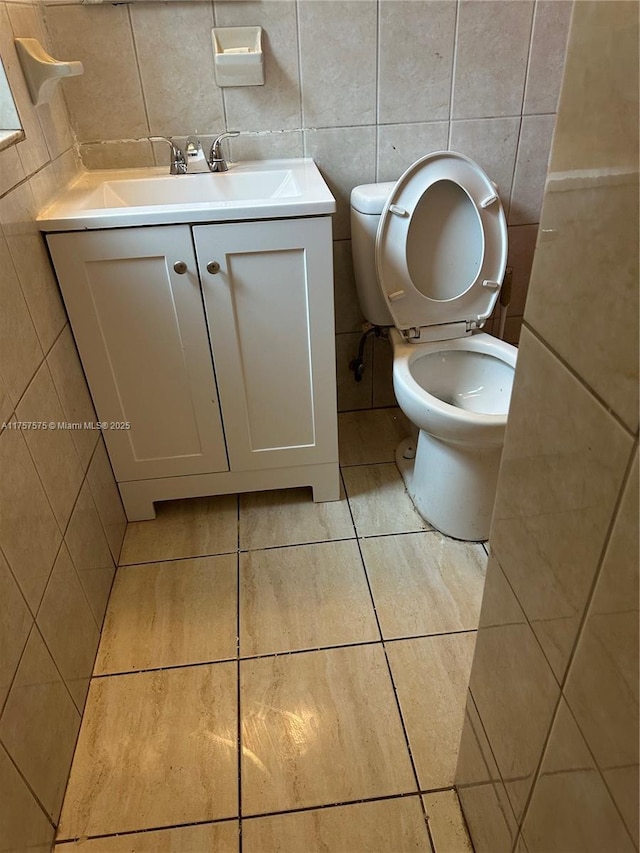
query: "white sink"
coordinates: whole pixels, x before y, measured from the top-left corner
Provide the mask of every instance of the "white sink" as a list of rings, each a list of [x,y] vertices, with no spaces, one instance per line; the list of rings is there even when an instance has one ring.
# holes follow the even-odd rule
[[[43,231],[79,230],[190,222],[207,222],[329,214],[335,211],[335,201],[313,161],[305,159],[259,161],[230,164],[228,172],[171,176],[162,167],[130,170],[106,170],[83,173],[53,204],[38,215],[38,226]]]

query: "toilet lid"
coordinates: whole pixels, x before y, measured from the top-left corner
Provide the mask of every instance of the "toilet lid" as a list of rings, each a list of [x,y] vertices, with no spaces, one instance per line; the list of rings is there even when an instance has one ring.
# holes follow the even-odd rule
[[[490,316],[497,300],[506,265],[507,251],[507,229],[503,209],[495,186],[481,168],[469,158],[456,152],[437,152],[419,159],[397,181],[382,212],[376,239],[376,265],[379,284],[396,327],[401,330],[467,321],[472,329]]]

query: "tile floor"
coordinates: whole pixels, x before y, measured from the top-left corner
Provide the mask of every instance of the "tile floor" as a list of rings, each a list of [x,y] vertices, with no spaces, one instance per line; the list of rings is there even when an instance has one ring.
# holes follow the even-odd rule
[[[313,853],[409,853],[467,853],[472,850],[452,787],[487,558],[483,546],[454,542],[429,529],[412,507],[393,463],[393,449],[408,430],[396,408],[341,414],[340,433],[344,493],[340,502],[314,504],[307,489],[201,499],[159,505],[157,520],[129,524],[108,609],[60,822],[56,851],[63,853],[82,847],[83,853],[206,853]]]

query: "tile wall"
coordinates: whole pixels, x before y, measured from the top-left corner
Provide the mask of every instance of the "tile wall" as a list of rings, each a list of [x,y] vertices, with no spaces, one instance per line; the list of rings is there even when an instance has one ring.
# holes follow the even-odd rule
[[[638,39],[638,5],[624,2],[576,3],[541,222],[541,238],[536,249],[490,541],[491,551],[457,774],[458,789],[477,853],[567,853],[638,851]]]
[[[22,430],[0,425],[0,847],[6,850],[49,851],[60,811],[113,574],[125,527],[124,515],[102,440],[96,431]],[[47,46],[41,8],[29,3],[0,3],[0,52],[27,138],[0,153],[0,424],[31,421],[85,422],[96,418],[43,239],[34,226],[34,216],[57,188],[69,181],[78,170],[73,136],[59,92],[37,108],[32,107],[13,46],[13,37],[35,37]]]
[[[506,329],[508,340],[518,339],[533,254],[572,4],[566,0],[406,0],[215,0],[211,2],[151,3],[127,5],[57,5],[46,8],[47,26],[58,54],[84,61],[85,76],[65,82],[65,95],[85,166],[94,168],[167,163],[167,145],[135,140],[152,135],[210,134],[236,128],[244,135],[231,146],[235,159],[310,156],[316,160],[339,203],[334,222],[338,394],[340,410],[393,405],[389,346],[383,342],[369,343],[365,355],[368,369],[362,382],[356,384],[347,364],[356,353],[363,319],[358,308],[351,265],[349,193],[356,184],[396,179],[419,156],[438,149],[457,149],[477,160],[497,183],[508,215],[511,265],[514,269],[514,293]],[[210,28],[217,26],[262,25],[264,32],[266,86],[220,89],[214,84]]]

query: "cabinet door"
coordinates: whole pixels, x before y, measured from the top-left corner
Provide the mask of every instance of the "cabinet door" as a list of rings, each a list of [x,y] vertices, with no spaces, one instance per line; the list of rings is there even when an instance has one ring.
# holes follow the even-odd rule
[[[308,219],[219,224],[193,228],[219,389],[231,470],[248,470],[337,461],[337,445],[331,229],[330,217]],[[219,272],[211,263],[219,263]]]
[[[48,242],[99,419],[104,422],[130,422],[130,430],[106,429],[105,436],[117,481],[123,481],[228,470],[219,406],[190,226],[166,226],[49,235]],[[173,269],[176,262],[186,263],[186,272],[179,274]]]

